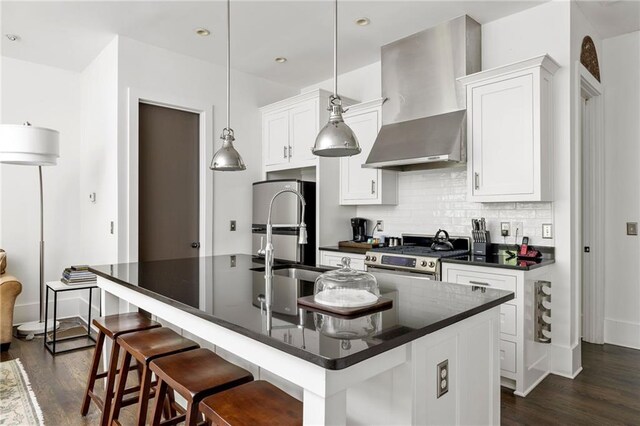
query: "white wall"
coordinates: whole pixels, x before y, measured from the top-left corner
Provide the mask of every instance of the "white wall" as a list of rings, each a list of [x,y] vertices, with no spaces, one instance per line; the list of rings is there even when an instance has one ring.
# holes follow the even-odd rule
[[[117,193],[117,77],[118,52],[117,37],[104,48],[102,52],[92,61],[82,73],[81,83],[82,99],[81,125],[82,133],[80,176],[80,199],[82,251],[80,255],[82,264],[105,264],[117,261],[117,210],[118,206]],[[96,193],[96,203],[90,202],[89,195],[92,191]],[[115,224],[114,234],[111,234],[110,224],[113,220]]]
[[[213,251],[207,254],[251,253],[252,183],[261,179],[261,120],[258,107],[294,95],[298,90],[240,72],[232,70],[231,83],[231,124],[237,139],[235,145],[247,165],[247,170],[242,172],[214,172],[207,170],[207,227],[210,231],[213,221]],[[128,88],[168,97],[200,101],[213,107],[213,125],[212,140],[207,141],[207,148],[205,153],[207,168],[214,153],[221,145],[220,134],[226,123],[226,68],[123,37],[119,37],[118,50],[118,148],[120,152],[118,171],[121,180],[125,175],[127,156],[128,115],[127,107],[128,99],[127,92]],[[120,233],[126,226],[127,199],[122,197],[127,183],[120,180],[119,222]],[[237,232],[229,231],[229,223],[232,219],[237,221]],[[120,252],[124,248],[121,241]]]
[[[365,101],[375,99],[381,97],[381,62],[379,61],[346,73],[340,74],[338,80],[338,95],[360,101]],[[333,92],[334,83],[332,78],[327,80],[311,85],[300,90],[301,94],[319,88]]]
[[[2,112],[1,123],[6,124],[20,124],[28,120],[35,126],[54,128],[60,132],[60,157],[56,166],[43,167],[45,227],[45,281],[58,280],[64,267],[77,263],[80,250],[80,198],[78,171],[80,164],[80,74],[73,72],[2,56],[1,61],[2,72],[1,91]],[[14,320],[17,323],[39,319],[39,251],[40,229],[38,168],[31,166],[0,165],[0,246],[8,252],[8,273],[17,277],[22,282],[23,290],[17,299]],[[67,311],[65,303],[61,315],[70,315],[75,312]]]
[[[640,135],[640,31],[629,34],[604,40],[600,55],[601,73],[605,91],[605,245],[604,249],[606,278],[605,287],[605,342],[640,349],[640,236],[626,236],[626,222],[640,222]]]

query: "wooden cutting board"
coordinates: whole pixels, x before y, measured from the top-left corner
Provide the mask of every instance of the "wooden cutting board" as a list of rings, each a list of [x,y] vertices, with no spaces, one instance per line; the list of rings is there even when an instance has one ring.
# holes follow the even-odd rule
[[[343,308],[323,305],[315,302],[313,295],[298,298],[298,305],[303,307],[308,310],[327,314],[333,316],[345,318],[357,318],[366,315],[368,315],[389,309],[392,307],[393,303],[392,299],[380,297],[376,303],[372,305],[362,307],[350,308]]]

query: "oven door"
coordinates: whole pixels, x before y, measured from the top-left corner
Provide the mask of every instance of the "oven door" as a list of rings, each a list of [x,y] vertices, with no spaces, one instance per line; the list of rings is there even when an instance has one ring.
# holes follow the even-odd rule
[[[394,269],[375,266],[367,266],[367,272],[374,273],[383,273],[395,275],[405,276],[422,279],[433,280],[439,280],[438,274],[434,273],[414,272],[406,270],[398,270]]]

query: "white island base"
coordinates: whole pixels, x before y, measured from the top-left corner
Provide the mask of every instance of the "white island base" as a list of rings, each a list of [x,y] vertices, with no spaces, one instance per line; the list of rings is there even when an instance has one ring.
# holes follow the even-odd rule
[[[233,361],[251,370],[256,378],[265,378],[260,372],[265,370],[299,387],[303,400],[305,425],[415,425],[500,424],[499,306],[492,308],[341,370],[329,370],[166,303],[99,276],[98,284],[103,291],[102,303],[103,315],[134,311],[139,307],[182,330],[186,336],[196,336],[227,357],[233,353]],[[437,399],[437,389],[440,384],[437,365],[448,360],[448,392]],[[104,351],[105,362],[109,351]]]

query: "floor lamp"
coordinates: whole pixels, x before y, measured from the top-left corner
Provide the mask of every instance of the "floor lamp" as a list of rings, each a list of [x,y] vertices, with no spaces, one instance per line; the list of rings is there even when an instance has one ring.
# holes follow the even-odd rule
[[[0,163],[23,165],[38,166],[39,174],[40,202],[40,273],[39,277],[40,285],[39,303],[40,307],[40,314],[39,321],[25,323],[17,328],[20,335],[32,335],[44,333],[45,306],[43,297],[45,289],[44,272],[44,234],[42,166],[56,165],[59,154],[59,132],[51,129],[31,126],[28,122],[23,125],[0,125]],[[55,325],[50,323],[50,330]],[[56,322],[55,327],[59,326]]]

